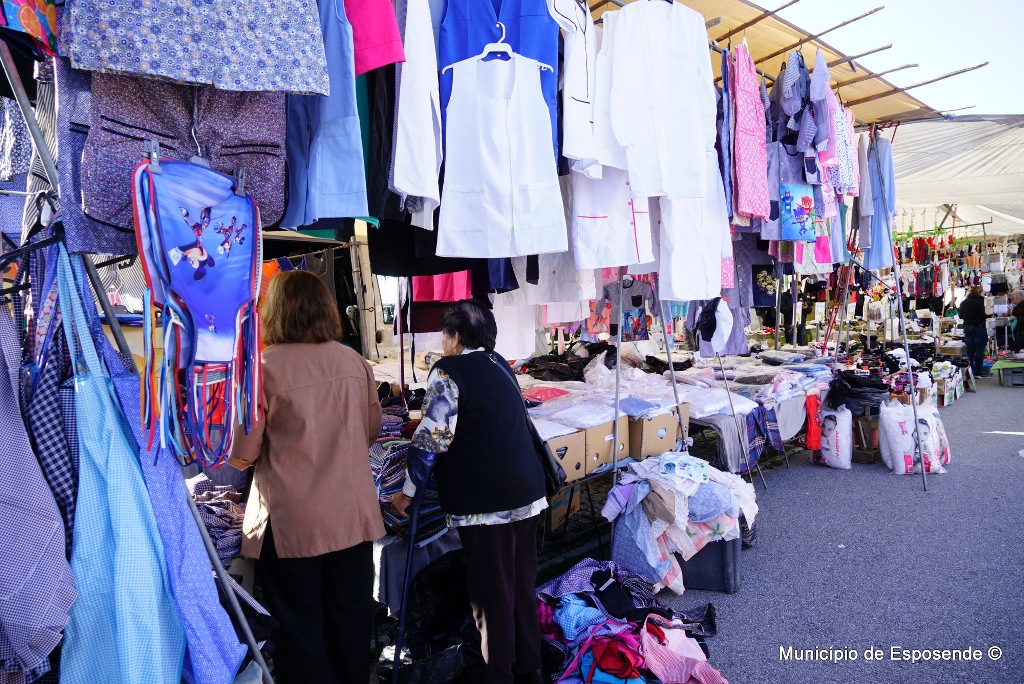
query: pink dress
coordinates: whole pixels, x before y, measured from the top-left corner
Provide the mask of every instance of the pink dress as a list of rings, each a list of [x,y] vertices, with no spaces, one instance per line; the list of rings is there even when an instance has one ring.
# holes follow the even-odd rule
[[[393,5],[389,0],[344,0],[344,9],[353,32],[355,75],[360,75],[377,68],[390,64],[406,61],[404,50]]]
[[[735,129],[733,161],[736,179],[736,198],[738,212],[746,216],[767,219],[770,213],[770,208],[767,175],[767,160],[764,107],[753,62],[745,45],[741,44],[735,48],[734,67]]]

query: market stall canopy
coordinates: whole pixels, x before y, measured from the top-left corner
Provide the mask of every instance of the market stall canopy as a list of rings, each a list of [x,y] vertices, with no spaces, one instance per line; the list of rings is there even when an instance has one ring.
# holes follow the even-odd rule
[[[940,220],[949,206],[955,205],[955,216],[958,224],[974,224],[992,220],[984,229],[988,236],[1024,233],[1024,115],[966,116],[954,119],[916,122],[899,127],[893,148],[897,187],[898,208],[914,209],[938,207]],[[949,228],[951,221],[947,220],[944,226]]]
[[[773,10],[767,10],[746,0],[685,0],[684,4],[701,13],[709,27],[709,37],[725,48],[732,41],[746,41],[757,68],[771,80],[777,74],[793,49],[800,49],[809,68],[813,66],[817,48],[821,48],[829,65],[832,84],[845,104],[852,107],[859,123],[867,124],[885,121],[935,117],[939,113],[883,78],[882,74],[918,65],[902,65],[877,73],[864,68],[855,60],[890,48],[891,43],[857,55],[846,55],[817,37],[879,11],[881,7],[815,34],[803,30],[773,13],[790,5],[797,0],[789,0]],[[588,0],[595,20],[608,11],[617,9],[624,0]],[[717,75],[720,69],[719,60],[712,59]]]

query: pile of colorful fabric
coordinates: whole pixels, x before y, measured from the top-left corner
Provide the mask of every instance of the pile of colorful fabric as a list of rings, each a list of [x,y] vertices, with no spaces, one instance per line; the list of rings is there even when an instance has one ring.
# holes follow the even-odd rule
[[[203,472],[187,481],[188,490],[195,500],[201,517],[214,544],[221,564],[226,568],[230,567],[232,560],[240,554],[243,524],[245,513],[245,503],[241,501],[241,493],[227,485],[216,485]]]
[[[588,558],[581,561],[563,575],[538,589],[538,614],[546,651],[561,653],[562,663],[557,670],[559,681],[574,684],[597,682],[621,682],[636,684],[655,680],[683,684],[727,684],[725,679],[707,662],[708,653],[704,639],[716,634],[714,608],[709,604],[688,614],[675,613],[658,602],[650,583],[614,562],[601,562]]]
[[[680,595],[684,590],[682,570],[677,556],[687,561],[709,543],[740,538],[739,518],[742,513],[749,527],[753,525],[758,511],[753,486],[738,476],[718,470],[701,459],[680,453],[666,453],[631,465],[619,484],[610,491],[601,515],[616,525],[615,543],[612,552],[613,559],[623,567],[652,583],[656,589],[667,588]]]
[[[378,494],[379,501],[383,504],[390,504],[392,497],[401,491],[405,480],[406,457],[411,443],[408,439],[398,436],[383,435],[374,442],[369,451],[371,469]],[[384,427],[382,432],[388,428]]]
[[[381,435],[370,448],[369,456],[371,468],[385,525],[389,532],[397,534],[405,541],[409,542],[410,530],[410,520],[397,515],[391,507],[392,497],[401,492],[405,481],[406,463],[411,441],[405,435],[410,435],[417,423],[409,421],[408,412],[398,407],[384,409]],[[448,530],[447,516],[441,511],[437,493],[430,484],[420,509],[419,525],[416,536],[416,545],[422,546],[434,540]]]

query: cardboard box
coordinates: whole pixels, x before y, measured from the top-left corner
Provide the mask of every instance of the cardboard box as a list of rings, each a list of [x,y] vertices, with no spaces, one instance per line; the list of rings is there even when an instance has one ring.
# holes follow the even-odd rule
[[[939,407],[946,407],[952,405],[955,401],[957,397],[956,392],[956,381],[952,378],[940,380],[936,382],[937,401]]]
[[[612,463],[614,454],[612,442],[612,437],[614,433],[614,420],[595,427],[585,429],[586,453],[585,473],[589,475],[602,465]],[[617,449],[620,458],[627,456],[627,444],[629,437],[628,419],[625,415],[619,418],[618,441]]]
[[[586,439],[583,430],[572,434],[554,438],[547,441],[547,444],[566,473],[566,482],[571,483],[584,477],[586,473]]]
[[[928,388],[918,388],[918,405],[924,404],[930,399],[935,401],[936,393],[936,385],[933,385]],[[910,405],[910,397],[906,394],[891,394],[890,397],[896,399],[906,405]]]
[[[577,513],[580,507],[580,487],[573,487],[548,498],[549,506],[542,514],[542,523],[544,531],[551,532],[565,524],[567,520]]]
[[[648,457],[657,456],[675,449],[677,441],[681,438],[677,410],[673,408],[669,413],[647,418],[629,419],[629,450],[628,455],[637,460],[642,460]],[[688,429],[689,412],[688,404],[681,405],[684,427]]]

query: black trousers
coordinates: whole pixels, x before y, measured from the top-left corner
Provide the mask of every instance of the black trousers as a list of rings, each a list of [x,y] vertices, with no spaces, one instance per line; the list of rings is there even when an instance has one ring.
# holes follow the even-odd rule
[[[542,669],[541,642],[536,607],[535,586],[537,571],[537,531],[539,515],[526,520],[496,525],[477,525],[458,528],[467,566],[467,583],[476,625],[481,635],[482,652],[486,665],[485,684],[513,684],[517,678],[527,678]]]
[[[331,683],[342,684],[363,684],[369,680],[371,661],[370,646],[373,616],[373,579],[372,542],[365,542],[348,549],[308,558],[277,558],[269,524],[258,567],[269,611],[281,624],[275,638],[275,680],[281,684]]]
[[[980,377],[984,370],[984,364],[985,350],[988,340],[988,334],[985,326],[971,325],[965,325],[963,328],[966,349],[975,377]]]

